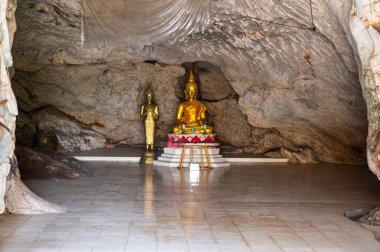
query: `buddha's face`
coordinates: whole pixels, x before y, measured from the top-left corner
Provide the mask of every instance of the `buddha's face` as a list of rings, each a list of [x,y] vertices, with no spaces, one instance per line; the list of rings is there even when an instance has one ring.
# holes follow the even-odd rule
[[[147,94],[147,100],[150,105],[152,99],[152,95],[151,94]]]
[[[197,88],[194,86],[188,86],[185,91],[186,93],[187,99],[195,99],[197,94]]]

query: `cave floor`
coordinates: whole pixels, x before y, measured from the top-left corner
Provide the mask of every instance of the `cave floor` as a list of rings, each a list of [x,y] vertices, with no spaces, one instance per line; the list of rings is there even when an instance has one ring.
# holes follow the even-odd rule
[[[45,181],[30,180],[25,183],[37,194],[68,209],[67,213],[35,216],[17,215],[0,215],[0,251],[10,252],[19,251],[110,251],[114,252],[123,251],[208,251],[240,251],[380,251],[380,243],[374,238],[374,234],[365,227],[344,217],[343,212],[348,209],[372,206],[380,206],[380,183],[365,165],[343,165],[323,164],[305,165],[283,164],[245,164],[199,172],[180,171],[174,168],[153,167],[124,163],[97,162],[84,164],[95,171],[95,176],[73,180]]]

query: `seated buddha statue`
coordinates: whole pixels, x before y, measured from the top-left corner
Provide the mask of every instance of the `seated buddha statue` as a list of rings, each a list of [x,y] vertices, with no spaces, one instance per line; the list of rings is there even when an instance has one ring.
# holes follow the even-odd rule
[[[173,127],[173,134],[181,134],[183,133],[188,134],[192,134],[213,133],[213,128],[207,124],[206,119],[206,113],[207,107],[201,102],[196,99],[196,96],[198,92],[198,88],[193,75],[192,71],[190,71],[190,75],[188,81],[186,85],[185,92],[186,101],[179,104],[178,110],[176,118],[178,124]]]

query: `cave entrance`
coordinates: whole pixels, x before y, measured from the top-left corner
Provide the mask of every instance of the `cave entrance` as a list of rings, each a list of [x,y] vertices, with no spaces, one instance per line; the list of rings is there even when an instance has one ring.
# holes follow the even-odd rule
[[[1,215],[0,250],[96,251],[200,251],[254,251],[317,250],[321,247],[334,250],[378,251],[379,245],[368,239],[372,234],[352,225],[337,213],[358,205],[379,205],[380,184],[363,165],[326,164],[298,164],[320,162],[360,162],[365,149],[366,119],[365,107],[353,66],[344,36],[335,36],[343,24],[333,25],[338,18],[327,15],[336,12],[322,9],[314,14],[324,17],[341,49],[333,46],[328,36],[317,29],[321,21],[321,17],[314,23],[312,10],[296,8],[285,3],[287,15],[296,15],[297,21],[285,15],[287,20],[297,22],[311,14],[313,30],[288,25],[267,27],[254,18],[238,18],[246,13],[228,13],[225,20],[218,20],[214,35],[209,32],[193,35],[189,41],[206,49],[202,52],[194,51],[198,61],[179,65],[159,62],[183,61],[171,43],[164,52],[152,47],[136,49],[136,54],[151,50],[162,59],[144,61],[125,50],[83,50],[75,34],[80,30],[83,20],[76,1],[19,1],[19,26],[14,46],[15,70],[13,85],[20,112],[17,123],[17,155],[24,182],[39,195],[66,208],[66,213],[41,216]],[[208,107],[209,117],[226,152],[245,156],[241,153],[258,154],[275,158],[284,157],[297,164],[247,164],[205,171],[188,171],[116,162],[80,163],[61,153],[88,149],[95,157],[112,152],[117,157],[141,157],[141,152],[132,153],[143,143],[143,126],[137,110],[144,99],[144,92],[150,86],[154,88],[157,103],[163,107],[156,136],[163,141],[174,123],[175,105],[184,98],[180,88],[188,77],[178,79],[189,65],[194,65],[200,88],[200,98]],[[12,160],[13,167],[7,184],[22,190],[7,190],[9,211],[13,213],[41,213],[62,211],[60,207],[43,201],[28,190],[19,179],[16,161]],[[13,94],[8,78],[1,87],[5,98],[0,103],[0,109],[4,107],[7,136],[0,146],[10,151],[5,155],[8,160],[13,154],[13,120],[16,114]],[[223,42],[217,60],[209,55],[208,43]],[[247,44],[263,48],[259,55],[252,48],[242,49]],[[284,26],[298,29],[289,33],[282,30]],[[282,5],[277,0],[275,11],[280,13]],[[335,54],[338,50],[349,53],[343,57]],[[243,64],[252,70],[240,72]],[[119,143],[133,147],[115,148]],[[16,1],[9,1],[11,13]],[[210,61],[199,61],[203,55]],[[316,58],[316,51],[325,53]],[[245,32],[247,26],[255,32]],[[309,48],[318,48],[309,54]],[[167,53],[171,60],[164,60]]]
[[[276,250],[286,250],[291,242],[296,248],[312,250],[322,242],[314,237],[325,237],[323,247],[347,249],[347,238],[354,242],[348,246],[376,250],[379,246],[363,239],[363,229],[353,229],[351,224],[336,213],[359,204],[371,204],[380,202],[379,194],[367,193],[380,191],[378,181],[361,165],[320,164],[316,165],[282,164],[249,164],[206,171],[181,171],[174,169],[113,162],[88,163],[84,165],[58,154],[67,147],[111,147],[122,142],[141,143],[142,123],[136,114],[144,92],[149,85],[154,86],[157,93],[162,94],[156,98],[170,112],[162,115],[164,120],[160,122],[158,136],[163,137],[170,129],[175,111],[172,105],[182,99],[177,79],[185,73],[182,67],[165,65],[155,62],[135,63],[124,66],[129,70],[115,66],[95,66],[97,75],[86,64],[86,77],[71,79],[75,85],[65,87],[66,81],[62,81],[62,74],[77,72],[72,66],[56,66],[30,71],[21,71],[14,77],[14,90],[19,99],[20,114],[17,132],[19,143],[24,144],[16,151],[26,184],[44,198],[66,207],[68,212],[55,215],[33,217],[3,215],[0,221],[9,232],[0,237],[1,249],[16,248],[23,250],[45,248],[63,251],[90,250],[135,251],[141,248],[156,251],[180,250],[195,251],[205,248],[209,250]],[[314,162],[326,150],[310,147],[321,146],[321,142],[301,144],[306,138],[293,131],[274,128],[256,127],[246,101],[254,101],[257,83],[253,83],[247,90],[237,88],[236,83],[230,83],[219,68],[210,62],[197,62],[197,73],[200,86],[200,99],[209,107],[209,115],[222,143],[226,146],[225,151],[265,154],[270,156],[287,155],[295,161],[305,161]],[[132,153],[133,149],[108,148],[100,150],[90,150],[96,157],[108,151],[118,152],[119,157],[125,157],[125,152]],[[98,80],[90,89],[77,90],[76,84],[84,80]],[[124,134],[132,136],[115,143],[104,137],[106,132],[112,137],[120,135],[120,130],[125,130]],[[111,119],[116,116],[132,119],[125,128]],[[99,105],[111,109],[118,108],[118,113],[99,113]],[[126,98],[115,95],[121,90],[129,92]],[[301,100],[301,103],[314,109],[314,105]],[[75,116],[70,115],[70,107],[75,106]],[[46,153],[30,149],[37,146]],[[125,85],[123,76],[128,76],[129,83]],[[31,205],[25,204],[23,210],[30,210]],[[35,203],[24,197],[22,202]],[[108,120],[99,120],[100,115],[105,116]],[[257,237],[257,230],[265,236]],[[336,236],[336,230],[341,234],[351,234]],[[103,94],[110,92],[106,100]],[[111,124],[117,126],[108,131]],[[264,246],[256,246],[264,240]],[[321,131],[313,131],[317,136]],[[331,149],[339,153],[340,149]],[[124,111],[126,106],[131,111]]]

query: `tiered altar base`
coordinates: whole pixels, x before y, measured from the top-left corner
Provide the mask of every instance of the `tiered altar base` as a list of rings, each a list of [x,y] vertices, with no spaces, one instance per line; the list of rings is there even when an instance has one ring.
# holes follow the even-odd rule
[[[158,159],[153,161],[153,165],[157,166],[174,167],[179,167],[182,153],[184,147],[164,147],[164,152]],[[201,164],[203,159],[204,166],[207,166],[207,161],[206,156],[203,151],[201,159],[201,149],[195,148],[186,148],[184,151],[183,162],[182,167],[190,167],[191,152],[192,150],[192,163]],[[230,163],[225,160],[220,153],[220,149],[216,147],[209,147],[207,148],[210,164],[211,164],[211,168],[226,167],[230,166]]]

